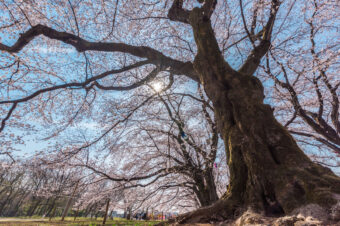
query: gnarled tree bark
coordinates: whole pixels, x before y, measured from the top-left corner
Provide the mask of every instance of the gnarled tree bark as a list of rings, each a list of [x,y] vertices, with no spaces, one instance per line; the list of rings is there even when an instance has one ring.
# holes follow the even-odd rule
[[[177,20],[189,23],[193,29],[198,52],[194,62],[194,67],[207,94],[213,103],[219,131],[225,143],[230,174],[230,182],[227,192],[221,200],[211,206],[180,216],[176,221],[182,223],[207,222],[224,220],[248,208],[270,215],[282,215],[290,213],[295,209],[310,203],[315,203],[325,207],[329,207],[337,202],[335,195],[340,193],[340,179],[329,169],[312,162],[297,145],[294,139],[282,125],[277,122],[269,105],[264,104],[264,95],[262,83],[253,75],[262,58],[268,50],[270,45],[270,34],[279,5],[279,1],[273,1],[271,13],[261,42],[253,51],[239,71],[233,70],[224,59],[218,46],[211,24],[208,12],[212,10],[215,1],[206,0],[203,8],[195,8],[191,11],[181,14],[181,1],[175,1],[173,6],[178,8],[169,12],[183,15]],[[176,20],[176,15],[169,15],[171,19]],[[183,19],[184,15],[188,15],[188,19]]]

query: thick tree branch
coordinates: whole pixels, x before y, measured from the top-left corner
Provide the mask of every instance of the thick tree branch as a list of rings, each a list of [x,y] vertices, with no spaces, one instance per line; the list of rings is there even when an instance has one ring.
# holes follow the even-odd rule
[[[323,144],[324,144],[333,150],[336,154],[340,155],[340,150],[339,146],[336,146],[338,145],[332,143],[327,140],[309,133],[295,131],[293,130],[289,130],[290,133],[301,136],[309,137],[313,138]]]
[[[125,91],[137,88],[138,87],[146,84],[151,81],[156,77],[160,70],[157,68],[154,69],[154,70],[150,72],[147,76],[139,81],[132,84],[133,85],[125,86],[104,86],[98,83],[100,82],[96,81],[95,80],[94,85],[97,87],[103,90],[110,90],[121,91]]]
[[[148,59],[145,61],[141,61],[123,68],[119,69],[110,70],[88,79],[83,82],[77,82],[67,83],[46,88],[38,90],[33,93],[32,94],[25,97],[13,100],[8,100],[0,101],[0,104],[13,103],[19,103],[28,101],[41,94],[52,91],[60,89],[73,88],[77,87],[78,88],[83,88],[88,89],[91,87],[85,87],[88,85],[92,82],[99,88],[103,87],[104,90],[106,88],[104,87],[99,85],[97,81],[97,80],[105,78],[107,76],[127,71],[137,67],[145,65],[149,63]],[[123,87],[112,87],[111,91],[112,90],[130,90],[135,88],[143,84],[145,84],[145,81],[148,81],[152,78],[149,78],[155,75],[153,73],[152,76],[148,76],[140,81],[143,81],[141,82],[136,82],[136,83],[129,86]]]
[[[34,26],[27,31],[22,34],[19,38],[12,46],[8,46],[0,43],[0,50],[5,51],[11,53],[17,53],[22,49],[36,37],[40,35],[43,35],[51,39],[58,40],[67,44],[71,45],[76,48],[78,52],[90,51],[113,52],[118,52],[127,53],[137,57],[144,58],[148,59],[151,63],[157,66],[162,65],[166,67],[170,67],[169,70],[173,71],[174,74],[185,75],[194,80],[199,81],[198,77],[194,70],[191,62],[182,62],[171,58],[166,56],[162,53],[156,50],[149,47],[143,46],[134,46],[122,43],[109,43],[97,42],[90,42],[79,37],[75,35],[65,32],[60,32],[52,28],[51,28],[41,24]]]
[[[94,167],[87,164],[78,164],[74,166],[85,167],[89,169],[95,173],[103,176],[110,180],[118,182],[123,182],[121,181],[128,182],[140,180],[144,180],[150,178],[151,178],[160,174],[166,172],[166,169],[161,169],[147,175],[141,176],[132,177],[128,178],[122,177],[115,177],[111,176],[105,172],[102,171],[97,169]],[[166,174],[168,174],[167,172]]]
[[[183,0],[174,0],[172,5],[168,13],[168,18],[173,21],[176,21],[189,24],[189,19],[190,11],[186,10],[182,8],[183,6]]]
[[[272,4],[270,12],[270,15],[265,27],[263,29],[263,35],[259,45],[254,48],[251,52],[244,64],[243,64],[239,70],[240,73],[251,75],[256,71],[259,65],[262,58],[268,51],[270,47],[271,43],[271,37],[272,31],[277,13],[279,9],[280,4],[279,0],[272,0]]]
[[[0,133],[2,132],[5,126],[6,122],[10,117],[15,109],[17,105],[17,103],[13,103],[12,106],[8,112],[6,116],[1,122]]]
[[[247,34],[247,35],[253,46],[255,49],[255,44],[252,36],[249,30],[248,29],[245,17],[244,15],[243,4],[242,0],[239,0],[240,9],[241,13],[242,23],[243,21],[243,26]]]
[[[214,11],[217,3],[217,0],[204,0],[203,10],[204,16],[208,17],[209,18],[210,18]]]

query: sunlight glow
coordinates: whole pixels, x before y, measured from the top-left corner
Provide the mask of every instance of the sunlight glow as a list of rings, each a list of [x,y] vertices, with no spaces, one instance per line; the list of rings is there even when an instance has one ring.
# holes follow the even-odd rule
[[[163,91],[162,90],[163,88],[163,84],[160,82],[154,82],[156,83],[152,84],[152,88],[157,92]]]

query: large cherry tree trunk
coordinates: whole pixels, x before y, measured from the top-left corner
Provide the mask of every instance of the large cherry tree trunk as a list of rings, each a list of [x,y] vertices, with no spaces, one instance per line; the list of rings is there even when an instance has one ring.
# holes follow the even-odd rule
[[[194,9],[190,15],[190,23],[193,28],[198,52],[194,62],[194,67],[208,96],[213,103],[219,131],[225,143],[228,164],[230,171],[230,182],[227,192],[222,199],[213,205],[182,216],[176,219],[181,223],[220,221],[230,217],[248,208],[270,215],[282,215],[290,213],[295,209],[310,203],[315,203],[325,207],[330,207],[337,202],[335,194],[340,194],[340,179],[328,169],[311,161],[298,146],[293,138],[282,125],[277,122],[273,115],[273,111],[270,106],[263,103],[264,96],[263,87],[260,81],[251,74],[243,73],[248,70],[243,68],[242,72],[233,70],[229,66],[225,61],[220,51],[211,26],[210,20],[202,16],[200,9]]]

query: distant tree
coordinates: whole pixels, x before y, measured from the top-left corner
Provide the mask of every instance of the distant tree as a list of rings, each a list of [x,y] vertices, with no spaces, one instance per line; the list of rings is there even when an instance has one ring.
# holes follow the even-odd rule
[[[108,180],[122,182],[126,182],[125,189],[138,186],[147,187],[151,189],[149,197],[165,190],[180,190],[185,193],[189,192],[198,206],[207,206],[213,204],[226,190],[227,174],[224,180],[217,177],[221,175],[221,171],[226,171],[225,157],[220,144],[212,107],[207,99],[206,101],[201,90],[199,94],[187,94],[168,92],[160,94],[152,100],[152,104],[142,108],[133,119],[134,123],[130,126],[124,127],[124,134],[122,143],[117,147],[113,147],[107,155],[103,155],[102,160],[97,157],[91,160],[79,158],[79,163],[75,163],[76,167],[84,167]],[[222,191],[216,189],[216,183],[223,188]],[[196,106],[188,109],[187,106]]]
[[[19,197],[25,197],[26,194],[24,190],[20,189],[20,185],[23,183],[24,177],[24,173],[23,168],[15,164],[16,165],[1,166],[0,177],[0,216],[9,216],[14,214],[18,209],[18,203],[20,201]]]

